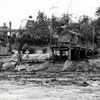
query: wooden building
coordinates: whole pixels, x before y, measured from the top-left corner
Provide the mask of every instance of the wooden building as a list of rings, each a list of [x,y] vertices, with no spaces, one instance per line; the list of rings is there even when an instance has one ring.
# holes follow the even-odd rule
[[[73,31],[66,29],[65,29],[59,34],[58,38],[58,42],[56,44],[52,45],[51,46],[52,53],[53,55],[53,59],[56,60],[59,55],[59,59],[62,60],[64,58],[65,60],[69,59],[67,60],[78,60],[86,58],[88,56],[92,55],[93,45],[94,44],[87,44],[85,38],[83,38],[83,36],[79,33],[77,33]]]

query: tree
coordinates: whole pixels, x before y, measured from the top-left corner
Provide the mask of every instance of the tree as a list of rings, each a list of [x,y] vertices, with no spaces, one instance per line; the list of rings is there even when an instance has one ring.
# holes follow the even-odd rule
[[[18,65],[21,64],[22,58],[21,53],[23,44],[23,40],[22,33],[23,35],[23,30],[20,30],[20,31],[16,38],[17,46],[18,52],[17,59],[17,63]]]
[[[46,15],[45,16],[44,12],[39,11],[35,22],[34,20],[33,23],[30,19],[31,22],[30,22],[28,20],[26,27],[27,29],[27,34],[29,34],[31,39],[30,39],[32,43],[33,41],[33,44],[36,44],[36,40],[38,42],[39,41],[43,41],[41,42],[40,43],[40,44],[45,42],[46,44],[49,43],[50,35],[50,31],[48,25],[49,27],[48,19]],[[30,23],[31,23],[31,26],[32,27],[27,27],[30,26]]]
[[[53,31],[56,31],[57,29],[60,25],[60,21],[56,16],[52,15],[51,22],[51,24]]]
[[[36,22],[36,27],[35,34],[38,34],[40,36],[43,41],[48,43],[50,37],[50,33],[48,19],[47,17],[43,12],[39,11],[38,14]]]
[[[65,25],[66,24],[67,25],[71,23],[71,19],[72,15],[68,14],[63,14],[63,16],[61,18],[60,22]]]
[[[67,25],[67,29],[77,32],[80,32],[80,23],[69,23],[71,24]]]
[[[96,21],[95,19],[94,21],[96,30],[100,31],[100,8],[99,6],[95,13],[97,17]]]
[[[81,16],[80,15],[79,22],[79,23],[83,23],[81,24],[86,23],[88,24],[90,20],[89,16],[85,15]]]
[[[84,15],[82,16],[81,16],[79,20],[80,28],[80,32],[86,40],[86,43],[90,42],[89,43],[91,42],[92,44],[93,38],[93,28],[91,24],[90,25],[90,20],[89,16]]]
[[[38,14],[36,22],[37,23],[37,27],[36,27],[39,34],[49,35],[47,34],[49,34],[48,21],[46,15],[42,12],[39,11]]]
[[[96,16],[100,17],[100,7],[98,7],[98,9],[96,11]]]

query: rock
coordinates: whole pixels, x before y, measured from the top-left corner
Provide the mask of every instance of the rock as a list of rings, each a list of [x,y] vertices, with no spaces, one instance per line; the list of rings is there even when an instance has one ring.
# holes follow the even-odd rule
[[[59,81],[55,78],[51,79],[51,82],[54,82]]]
[[[26,69],[28,65],[26,64],[22,65],[17,65],[14,70],[21,71],[22,70],[26,70]]]
[[[0,63],[0,71],[2,69],[2,65],[5,63],[1,62]]]
[[[66,61],[63,66],[62,71],[68,70],[70,68],[74,66],[74,63],[71,61]]]
[[[85,80],[82,84],[81,82],[81,86],[85,87],[89,85],[89,82],[88,84]]]
[[[81,72],[85,72],[89,70],[89,63],[85,61],[80,61],[82,62],[79,62],[76,64],[77,68],[76,66],[76,71]]]
[[[3,67],[0,69],[4,70],[8,69],[12,69],[16,66],[13,66],[17,63],[15,62],[6,62],[1,66]]]
[[[100,67],[100,59],[92,59],[94,60],[89,60],[89,64],[91,65],[96,64],[97,67]]]
[[[91,86],[96,87],[100,85],[97,83],[92,83]]]
[[[26,71],[35,71],[36,65],[31,65],[33,66],[28,66],[26,67]]]
[[[46,63],[43,63],[37,66],[34,70],[39,71],[40,70],[44,70],[48,68],[48,66],[49,62],[44,62]]]
[[[89,60],[90,70],[93,71],[100,71],[100,59],[92,59],[94,60]]]
[[[43,70],[47,68],[48,68],[48,66],[49,62],[44,62],[46,63],[32,65],[31,66],[27,64],[19,65],[16,66],[14,70],[21,71],[21,70],[30,71],[36,71]]]
[[[17,54],[13,54],[11,58],[11,60],[16,61],[17,61]]]
[[[89,71],[95,72],[100,71],[100,59],[91,59],[93,60],[83,61],[76,62],[70,61],[66,61],[63,66],[62,71],[70,71],[83,72],[91,72]]]

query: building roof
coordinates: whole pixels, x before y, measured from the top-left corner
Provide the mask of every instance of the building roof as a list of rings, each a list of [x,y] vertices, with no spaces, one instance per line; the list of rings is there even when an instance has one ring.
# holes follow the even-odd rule
[[[78,41],[78,37],[82,37],[81,34],[78,33],[67,29],[65,29],[59,34],[59,38],[58,42],[72,42],[76,43]]]
[[[60,34],[60,36],[66,35],[66,33],[69,33],[75,35],[82,37],[83,36],[79,33],[66,29],[64,29]]]

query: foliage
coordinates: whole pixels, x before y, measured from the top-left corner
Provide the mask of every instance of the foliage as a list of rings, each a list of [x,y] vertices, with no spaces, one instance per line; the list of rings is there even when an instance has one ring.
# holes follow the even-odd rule
[[[37,40],[41,40],[39,41],[44,40],[46,41],[43,41],[48,43],[50,35],[50,31],[48,25],[49,27],[48,22],[48,20],[45,14],[44,13],[39,11],[38,14],[36,21],[33,21],[33,23],[31,27],[27,27],[28,31],[26,32],[31,35],[31,41],[32,39]],[[27,26],[30,26],[28,24],[30,23],[27,23]]]
[[[84,15],[82,16],[80,16],[79,21],[79,23],[89,23],[90,18],[88,17],[90,16]]]
[[[98,7],[98,9],[96,11],[96,16],[100,17],[100,7]]]
[[[50,38],[53,44],[54,42],[55,44],[55,39],[53,39],[53,34],[61,32],[64,28],[66,28],[73,31],[80,33],[85,38],[87,43],[90,42],[92,43],[93,41],[93,31],[94,33],[94,42],[97,43],[96,39],[99,34],[100,28],[100,7],[99,7],[96,12],[96,15],[99,17],[95,20],[91,20],[91,18],[89,18],[89,16],[84,15],[80,17],[77,23],[73,22],[72,24],[72,15],[68,14],[62,14],[64,15],[60,18],[58,18],[53,15],[52,18],[48,18],[45,14],[45,13],[40,11],[38,12],[36,20],[28,20],[26,26],[26,30],[23,35],[23,41],[26,43],[30,43],[35,45],[50,44]],[[31,16],[30,17],[31,19]],[[65,26],[67,27],[64,27]]]
[[[48,52],[47,51],[47,48],[43,48],[42,51],[44,53]]]
[[[71,15],[67,13],[68,14],[63,14],[63,15],[60,20],[62,24],[66,25],[65,24],[67,25],[71,23],[71,19],[72,15]]]
[[[68,25],[71,21],[71,16],[68,14],[63,14],[63,15],[60,19],[56,17],[53,15],[51,19],[50,18],[46,18],[48,17],[44,14],[44,12],[39,11],[37,16],[36,21],[28,20],[27,24],[26,26],[27,30],[26,34],[28,34],[27,38],[28,37],[27,39],[25,34],[25,37],[22,38],[26,38],[23,40],[27,40],[29,37],[32,43],[33,42],[37,40],[39,40],[36,42],[41,41],[43,41],[40,43],[45,44],[50,44],[50,38],[53,44],[54,41],[53,36],[54,33],[57,33],[58,30],[57,30],[60,26],[64,25]]]
[[[59,26],[60,26],[60,22],[58,18],[53,15],[51,21],[52,26],[51,24],[52,28],[52,29],[56,31]]]

